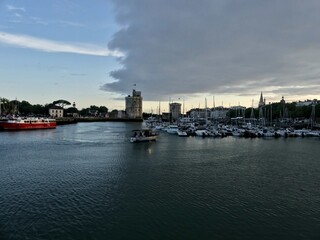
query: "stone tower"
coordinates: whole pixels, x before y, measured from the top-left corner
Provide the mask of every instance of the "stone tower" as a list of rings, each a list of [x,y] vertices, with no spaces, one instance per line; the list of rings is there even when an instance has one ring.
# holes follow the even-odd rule
[[[171,119],[172,121],[176,121],[180,118],[181,114],[181,104],[179,103],[170,103],[170,107],[169,111],[170,109]]]
[[[141,91],[136,91],[134,88],[133,91],[132,96],[128,95],[125,99],[126,108],[125,110],[127,115],[129,119],[142,119],[142,101],[143,99],[141,95]]]

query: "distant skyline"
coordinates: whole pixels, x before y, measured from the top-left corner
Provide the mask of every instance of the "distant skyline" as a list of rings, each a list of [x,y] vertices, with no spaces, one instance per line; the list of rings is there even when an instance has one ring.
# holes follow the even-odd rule
[[[292,101],[319,98],[320,76],[320,32],[318,31],[320,2],[316,0],[305,1],[293,0],[241,0],[237,1],[227,0],[177,1],[161,0],[135,0],[131,1],[111,0],[74,1],[0,0],[0,97],[29,101],[33,104],[45,104],[61,98],[76,103],[78,108],[85,108],[91,105],[106,106],[110,109],[124,109],[124,97],[132,93],[133,88],[141,91],[144,99],[144,111],[156,110],[161,100],[161,111],[167,111],[169,99],[182,103],[184,99],[186,109],[193,107],[204,106],[206,97],[209,106],[213,106],[213,95],[217,106],[222,104],[227,107],[239,104],[250,107],[253,99],[257,106],[261,91],[268,102],[279,102],[283,95],[287,101]]]

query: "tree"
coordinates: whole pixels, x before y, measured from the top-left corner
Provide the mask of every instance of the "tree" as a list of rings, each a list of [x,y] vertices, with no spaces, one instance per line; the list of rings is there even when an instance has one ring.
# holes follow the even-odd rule
[[[69,101],[60,99],[60,100],[55,101],[54,100],[53,105],[61,106],[59,107],[65,108],[63,107],[67,105],[71,105],[71,103]]]
[[[20,104],[19,107],[19,111],[21,115],[27,115],[32,112],[32,110],[33,106],[28,102],[23,100]]]
[[[99,109],[99,113],[104,114],[108,113],[108,108],[104,106],[100,106]]]
[[[80,110],[79,113],[81,116],[87,116],[89,112],[89,108],[84,108]]]
[[[32,107],[32,115],[39,115],[43,116],[44,115],[48,115],[48,111],[46,110],[45,106],[38,104],[34,105]]]
[[[78,109],[74,107],[69,107],[71,108],[67,108],[65,111],[65,114],[68,116],[74,116],[74,114],[78,114],[79,113]]]
[[[5,115],[8,114],[10,109],[9,108],[10,102],[9,100],[5,98],[2,98],[0,99],[1,105],[0,104],[1,110],[1,114]]]

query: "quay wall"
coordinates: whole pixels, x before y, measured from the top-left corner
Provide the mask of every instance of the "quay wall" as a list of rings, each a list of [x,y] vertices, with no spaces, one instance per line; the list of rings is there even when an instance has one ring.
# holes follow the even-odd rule
[[[76,118],[69,118],[65,117],[63,118],[58,118],[56,119],[57,125],[74,124],[80,122],[141,122],[144,120],[142,119],[130,119],[112,118],[108,118],[94,117]]]

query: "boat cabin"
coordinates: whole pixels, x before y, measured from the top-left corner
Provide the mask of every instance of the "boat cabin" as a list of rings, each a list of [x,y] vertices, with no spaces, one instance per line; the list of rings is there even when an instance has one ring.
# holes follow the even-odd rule
[[[141,129],[139,130],[133,130],[133,137],[144,137],[155,136],[156,134],[149,129]]]

